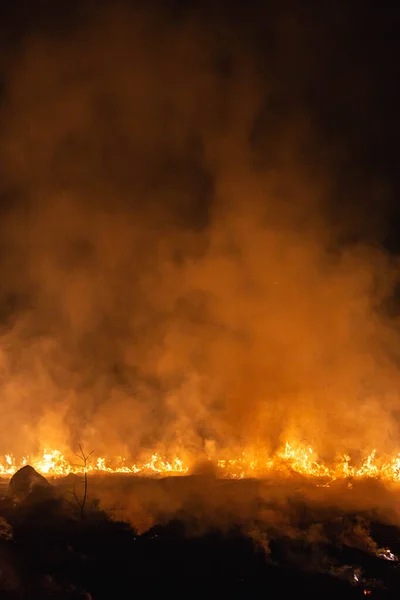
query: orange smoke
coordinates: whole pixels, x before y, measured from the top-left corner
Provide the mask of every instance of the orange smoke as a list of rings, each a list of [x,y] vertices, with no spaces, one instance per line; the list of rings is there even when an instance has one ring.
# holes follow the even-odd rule
[[[272,94],[288,97],[285,76],[275,67],[267,77],[257,63],[250,38],[238,49],[233,27],[221,21],[210,35],[199,16],[168,23],[156,15],[114,11],[88,20],[55,39],[42,34],[24,40],[9,69],[1,112],[4,134],[0,148],[4,188],[12,200],[0,219],[1,329],[0,349],[1,451],[28,460],[43,473],[68,473],[74,468],[66,458],[79,442],[102,457],[94,468],[139,472],[185,472],[202,460],[213,460],[226,475],[247,476],[273,468],[329,478],[375,474],[396,481],[400,446],[398,419],[399,389],[397,322],[383,308],[399,274],[394,259],[359,231],[358,219],[369,184],[359,185],[360,211],[354,206],[355,219],[342,224],[336,183],[342,174],[310,119],[308,108],[293,107],[280,118]],[[12,473],[21,460],[3,462],[3,473]],[[342,242],[348,231],[357,232],[357,242]],[[284,53],[285,29],[282,25],[278,52]],[[276,65],[287,65],[287,56],[281,54]]]

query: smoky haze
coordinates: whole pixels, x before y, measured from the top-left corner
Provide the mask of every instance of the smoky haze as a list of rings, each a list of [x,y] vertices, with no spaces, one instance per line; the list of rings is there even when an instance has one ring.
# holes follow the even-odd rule
[[[397,263],[379,246],[380,224],[376,207],[385,203],[387,186],[368,175],[349,182],[351,198],[340,191],[344,185],[338,162],[343,146],[326,138],[313,121],[306,91],[317,85],[324,72],[315,57],[316,39],[285,16],[271,20],[272,49],[262,64],[245,22],[239,45],[239,23],[216,18],[212,26],[194,11],[182,18],[122,9],[89,14],[58,36],[39,30],[23,37],[7,67],[1,109],[2,212],[1,217],[1,411],[3,424],[0,451],[26,455],[47,446],[73,451],[79,442],[101,455],[141,456],[152,450],[194,461],[228,451],[235,455],[245,447],[276,448],[288,439],[310,444],[322,455],[378,449],[385,453],[399,450],[398,416],[397,323],[381,309],[397,278]]]

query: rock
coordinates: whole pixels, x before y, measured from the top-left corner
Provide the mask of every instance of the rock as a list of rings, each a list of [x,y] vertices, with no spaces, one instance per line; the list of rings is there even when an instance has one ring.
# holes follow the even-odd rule
[[[26,465],[20,469],[14,474],[9,483],[9,494],[17,501],[24,500],[33,496],[36,498],[47,498],[51,496],[53,488],[49,482],[30,465]]]

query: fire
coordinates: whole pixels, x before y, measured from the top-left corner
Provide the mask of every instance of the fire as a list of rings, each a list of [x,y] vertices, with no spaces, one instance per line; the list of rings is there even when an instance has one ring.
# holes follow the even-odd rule
[[[90,463],[86,466],[87,473],[118,473],[152,475],[161,474],[183,474],[188,472],[188,469],[178,457],[170,461],[163,459],[157,452],[151,455],[148,461],[138,464],[128,465],[125,458],[119,457],[111,461],[107,461],[104,457],[98,457],[94,462]],[[84,468],[83,464],[75,464],[66,459],[65,455],[57,450],[49,450],[45,449],[40,457],[23,457],[22,461],[18,461],[11,455],[5,455],[5,461],[0,463],[0,475],[7,476],[11,476],[20,468],[28,464],[32,466],[40,473],[44,475],[57,476],[66,476],[69,474],[79,474],[83,472]]]
[[[317,455],[311,447],[287,442],[277,453],[271,456],[263,452],[245,451],[239,456],[214,460],[219,475],[226,478],[239,479],[254,477],[301,475],[315,480],[320,485],[327,485],[335,480],[375,478],[394,483],[400,482],[400,452],[397,456],[379,458],[375,449],[357,464],[353,464],[349,455],[342,456],[333,464],[328,465],[319,461]],[[114,473],[148,476],[174,476],[188,474],[193,466],[177,456],[166,457],[154,451],[147,459],[132,463],[122,456],[111,459],[103,457],[95,458],[88,463],[86,469],[89,474]],[[84,472],[82,461],[68,459],[60,450],[46,448],[40,456],[25,456],[20,461],[10,454],[6,454],[0,464],[0,476],[10,477],[22,466],[29,464],[44,475],[58,477]]]

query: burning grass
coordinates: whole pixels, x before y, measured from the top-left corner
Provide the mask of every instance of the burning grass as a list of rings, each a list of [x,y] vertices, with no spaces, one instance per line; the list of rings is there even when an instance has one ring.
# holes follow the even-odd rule
[[[393,456],[380,456],[375,449],[355,463],[348,454],[340,456],[336,461],[328,463],[322,462],[312,448],[308,446],[286,442],[284,446],[273,455],[261,450],[245,450],[238,456],[232,458],[232,453],[219,457],[203,456],[203,464],[212,464],[219,477],[232,479],[261,478],[272,476],[288,476],[299,474],[315,479],[318,485],[329,485],[331,481],[350,479],[365,479],[372,478],[394,483],[400,482],[400,453]],[[86,467],[88,473],[122,473],[145,476],[183,475],[193,472],[196,468],[197,460],[184,460],[178,456],[166,457],[155,450],[141,460],[133,462],[123,457],[108,458],[104,457],[95,457]],[[55,477],[83,473],[84,467],[57,449],[45,449],[41,455],[23,457],[20,461],[8,453],[0,464],[0,476],[12,476],[18,469],[27,464],[33,466],[39,473]]]

